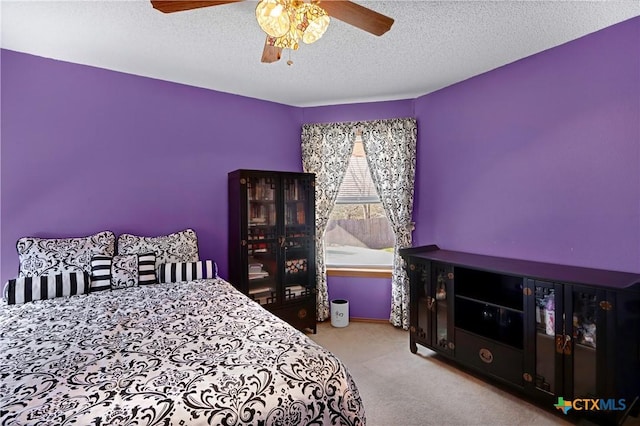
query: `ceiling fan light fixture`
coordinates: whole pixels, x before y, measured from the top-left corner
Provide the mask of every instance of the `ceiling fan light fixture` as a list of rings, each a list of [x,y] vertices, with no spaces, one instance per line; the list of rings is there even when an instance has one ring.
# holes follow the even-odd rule
[[[299,22],[303,23],[304,29],[302,29],[302,41],[307,44],[311,44],[321,38],[328,28],[330,22],[330,18],[326,11],[315,3],[305,3],[297,8],[298,23]]]
[[[298,31],[293,27],[288,33],[281,37],[273,38],[273,46],[285,49],[297,50],[299,47],[298,39],[299,39]]]
[[[261,0],[256,7],[256,18],[260,26],[269,36],[276,37],[281,37],[288,33],[291,27],[291,23],[288,10],[289,6],[288,0]]]

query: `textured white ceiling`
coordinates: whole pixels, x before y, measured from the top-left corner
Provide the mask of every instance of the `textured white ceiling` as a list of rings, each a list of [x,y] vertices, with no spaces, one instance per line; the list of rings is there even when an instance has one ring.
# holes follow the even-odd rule
[[[169,14],[158,13],[147,0],[109,1],[1,1],[0,12],[2,16],[1,48],[175,82],[297,106],[307,106],[414,98],[636,16],[640,16],[640,1],[371,1],[361,0],[356,2],[395,19],[392,29],[380,38],[333,19],[325,36],[313,45],[301,45],[300,49],[291,53],[292,67],[286,64],[290,50],[285,50],[281,61],[271,64],[260,63],[265,36],[255,21],[254,9],[257,2],[249,1]]]

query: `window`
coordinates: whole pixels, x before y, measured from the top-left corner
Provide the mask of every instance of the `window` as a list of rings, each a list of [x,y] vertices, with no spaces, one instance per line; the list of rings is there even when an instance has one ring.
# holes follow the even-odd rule
[[[325,235],[325,241],[326,263],[329,268],[372,268],[391,269],[393,262],[394,235],[379,198],[368,167],[366,155],[360,137],[358,136],[333,210],[330,216]]]

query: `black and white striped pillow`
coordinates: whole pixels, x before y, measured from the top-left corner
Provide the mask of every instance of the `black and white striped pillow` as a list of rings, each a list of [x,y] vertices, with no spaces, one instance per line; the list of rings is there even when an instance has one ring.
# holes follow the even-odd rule
[[[156,257],[154,253],[147,253],[138,255],[139,279],[139,285],[143,285],[156,284],[157,282],[155,267]]]
[[[9,280],[6,285],[6,296],[8,304],[22,304],[32,301],[50,299],[58,297],[67,297],[73,295],[85,294],[89,292],[90,280],[89,273],[85,271],[78,271],[76,272],[64,272],[54,275],[30,276]]]
[[[158,269],[158,280],[160,283],[171,282],[179,282],[200,279],[209,279],[217,277],[217,266],[215,262],[211,260],[206,260],[206,261],[172,263],[169,263],[160,265]]]
[[[92,292],[105,290],[109,290],[111,287],[112,271],[111,273],[112,261],[112,256],[93,256],[91,259],[91,280],[90,291]]]

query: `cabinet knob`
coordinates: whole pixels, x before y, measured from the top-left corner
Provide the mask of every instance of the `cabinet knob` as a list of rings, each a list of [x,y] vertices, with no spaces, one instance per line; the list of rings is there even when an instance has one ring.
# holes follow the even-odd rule
[[[523,375],[523,379],[527,382],[530,383],[534,380],[533,379],[532,375],[528,373],[524,373]]]
[[[297,316],[298,316],[299,319],[304,319],[307,315],[307,310],[305,308],[301,308],[298,312]]]
[[[481,348],[479,352],[479,356],[482,361],[488,364],[492,363],[493,361],[493,356],[492,352],[488,349],[484,348]]]

